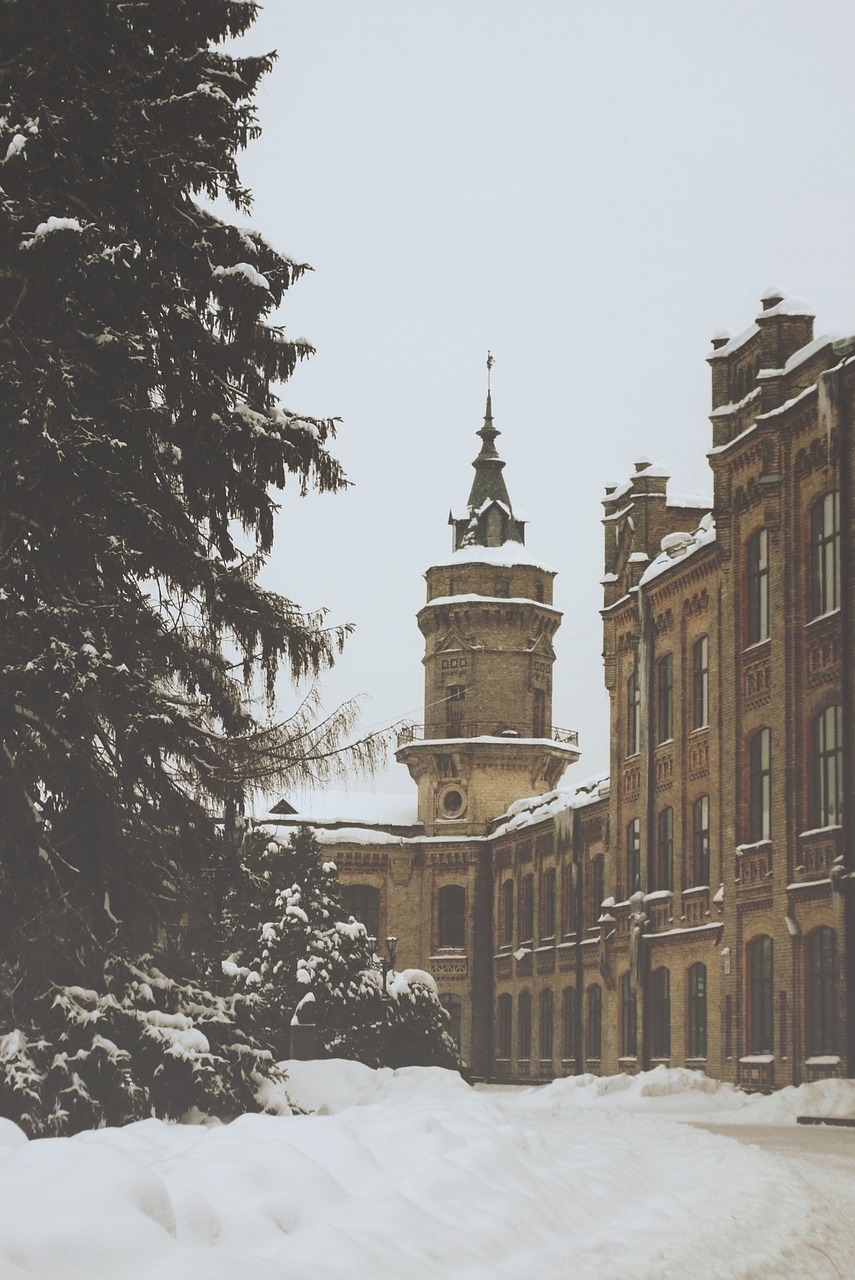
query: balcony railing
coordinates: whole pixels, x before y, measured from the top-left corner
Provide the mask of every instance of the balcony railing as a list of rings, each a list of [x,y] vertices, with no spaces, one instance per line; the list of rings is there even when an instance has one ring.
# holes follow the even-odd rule
[[[405,725],[397,731],[397,745],[399,749],[414,742],[436,739],[466,739],[480,737],[491,737],[511,740],[525,738],[547,739],[560,744],[578,747],[578,732],[546,725],[540,733],[535,733],[531,724],[514,723],[461,719],[450,725]]]

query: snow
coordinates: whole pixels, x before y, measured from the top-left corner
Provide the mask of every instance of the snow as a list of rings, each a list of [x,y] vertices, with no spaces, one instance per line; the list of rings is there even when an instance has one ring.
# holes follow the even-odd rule
[[[682,563],[688,557],[716,540],[716,532],[714,519],[711,513],[707,513],[701,520],[697,529],[691,533],[667,535],[662,541],[662,551],[651,563],[641,578],[640,583],[643,586],[672,566]]]
[[[456,606],[465,603],[485,603],[505,605],[512,604],[523,604],[530,605],[535,604],[538,609],[554,614],[560,617],[563,616],[561,611],[552,606],[539,601],[535,601],[530,597],[496,597],[473,593],[461,593],[451,596],[436,597],[426,602],[425,608]]]
[[[431,564],[431,568],[444,568],[453,569],[463,564],[480,564],[505,567],[523,566],[539,568],[543,572],[553,575],[557,572],[548,566],[546,562],[528,551],[524,544],[509,540],[500,546],[488,547],[477,545],[463,547],[447,556],[443,556]]]
[[[414,789],[401,793],[329,789],[331,790],[296,790],[287,794],[286,798],[297,811],[295,815],[288,815],[289,824],[304,821],[310,824],[340,822],[356,823],[365,822],[394,825],[411,825],[417,822],[417,795]],[[273,814],[262,818],[263,825],[276,823],[280,815]]]
[[[74,218],[50,216],[46,221],[39,224],[30,238],[22,243],[27,248],[37,239],[57,231],[65,230],[78,232],[82,232],[82,226],[78,219]]]
[[[854,1157],[842,1154],[824,1179],[799,1177],[801,1160],[756,1146],[758,1132],[785,1133],[798,1114],[855,1115],[855,1082],[830,1079],[767,1097],[749,1096],[695,1072],[660,1068],[634,1076],[570,1077],[539,1088],[469,1087],[456,1075],[436,1069],[372,1070],[354,1062],[287,1062],[288,1081],[267,1091],[278,1115],[245,1115],[225,1125],[194,1114],[184,1126],[149,1120],[70,1138],[27,1142],[13,1124],[0,1122],[0,1275],[11,1280],[149,1280],[169,1276],[191,1280],[268,1280],[272,1277],[360,1280],[379,1275],[426,1280],[588,1280],[741,1280],[855,1274],[855,1246],[850,1225],[855,1186]],[[804,1151],[818,1151],[829,1130],[799,1128]]]
[[[213,274],[215,278],[232,277],[241,277],[246,279],[249,283],[258,288],[269,290],[269,280],[250,264],[245,262],[241,262],[228,267],[218,266],[214,269]]]

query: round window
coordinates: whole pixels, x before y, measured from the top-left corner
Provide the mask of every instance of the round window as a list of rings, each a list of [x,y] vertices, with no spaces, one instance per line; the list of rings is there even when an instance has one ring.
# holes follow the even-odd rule
[[[444,795],[442,799],[443,808],[448,815],[453,816],[459,813],[463,806],[463,795],[457,790],[449,790]]]

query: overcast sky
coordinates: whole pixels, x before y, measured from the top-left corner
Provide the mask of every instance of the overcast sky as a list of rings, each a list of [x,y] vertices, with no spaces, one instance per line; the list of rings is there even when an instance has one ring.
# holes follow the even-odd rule
[[[307,607],[326,606],[333,621],[353,621],[358,630],[322,688],[328,708],[351,695],[366,695],[363,728],[423,717],[422,641],[414,617],[424,598],[423,571],[450,549],[449,507],[466,503],[484,408],[487,348],[494,352],[493,406],[511,499],[530,521],[528,545],[557,570],[556,603],[564,611],[555,668],[554,723],[581,732],[580,779],[608,767],[608,728],[601,659],[602,498],[605,484],[625,477],[641,454],[669,467],[677,492],[709,492],[709,338],[723,326],[737,332],[751,324],[763,292],[774,284],[815,304],[818,332],[855,332],[855,176],[853,168],[855,9],[850,0],[644,0],[270,0],[243,46],[280,55],[258,99],[263,135],[244,156],[241,173],[256,197],[251,223],[279,248],[315,268],[288,296],[282,313],[291,335],[308,337],[318,351],[286,388],[287,408],[343,418],[337,448],[354,486],[347,494],[319,499],[286,494],[267,582]],[[402,792],[411,786],[402,766],[375,785]]]

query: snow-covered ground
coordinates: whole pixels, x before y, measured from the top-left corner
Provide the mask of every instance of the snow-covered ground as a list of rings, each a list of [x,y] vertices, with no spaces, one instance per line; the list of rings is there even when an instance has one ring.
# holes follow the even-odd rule
[[[44,1280],[345,1280],[634,1280],[800,1280],[855,1276],[855,1130],[795,1127],[798,1113],[855,1115],[855,1082],[830,1082],[751,1098],[694,1073],[659,1069],[636,1078],[569,1078],[538,1088],[469,1088],[457,1076],[433,1068],[375,1072],[351,1062],[289,1063],[288,1093],[293,1106],[313,1114],[245,1116],[231,1122],[175,1125],[152,1120],[68,1138],[28,1142],[16,1127],[0,1120],[0,1276]]]

